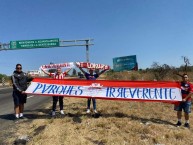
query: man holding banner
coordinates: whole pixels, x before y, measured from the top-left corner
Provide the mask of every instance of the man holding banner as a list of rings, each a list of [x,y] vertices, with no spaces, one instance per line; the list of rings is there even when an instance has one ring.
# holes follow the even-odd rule
[[[41,69],[44,73],[55,79],[61,80],[59,79],[64,79],[65,76],[66,78],[66,76],[71,69],[71,68],[62,73],[62,71],[60,67],[59,66],[56,70],[56,73],[50,73],[46,71],[42,68]],[[55,116],[56,106],[59,99],[60,112],[63,116],[64,115],[63,106],[64,102],[63,104],[63,98],[65,97],[61,96],[53,96],[53,101],[52,112],[52,116]]]
[[[174,110],[178,111],[177,112],[177,115],[178,121],[176,125],[177,125],[177,127],[181,126],[182,125],[181,121],[182,115],[182,109],[184,110],[185,122],[184,127],[190,128],[189,121],[189,113],[191,113],[191,101],[192,101],[191,97],[193,93],[192,93],[193,91],[192,84],[189,83],[188,79],[188,75],[186,74],[185,73],[182,77],[181,87],[182,101],[175,105]]]
[[[26,103],[27,99],[27,94],[24,92],[26,91],[28,82],[32,81],[33,79],[33,78],[29,76],[25,73],[22,70],[22,66],[21,64],[17,64],[15,69],[17,69],[13,72],[13,76],[12,74],[11,78],[13,85],[13,92],[12,96],[13,94],[14,105],[15,115],[16,119],[23,119],[24,103]]]
[[[88,73],[83,70],[84,69],[79,66],[81,65],[76,64],[77,66],[82,72],[85,76],[87,80],[96,80],[100,75],[106,71],[105,69],[100,72],[98,71],[99,70],[95,71],[97,73],[94,74],[94,70],[96,69],[92,68],[89,68],[89,73]],[[90,113],[90,109],[91,99],[92,99],[93,105],[94,113],[97,113],[96,106],[96,102],[95,98],[89,98],[88,97],[87,104],[87,113]]]

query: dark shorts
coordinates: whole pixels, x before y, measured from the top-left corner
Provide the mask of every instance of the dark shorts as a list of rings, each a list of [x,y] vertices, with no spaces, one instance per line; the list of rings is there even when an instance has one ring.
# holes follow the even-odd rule
[[[26,94],[22,94],[19,92],[13,91],[12,97],[13,96],[14,105],[18,106],[18,105],[26,103],[27,97],[27,95]]]
[[[174,110],[179,111],[185,110],[183,111],[188,114],[191,113],[191,102],[189,101],[185,102],[180,102],[180,104],[174,106]]]

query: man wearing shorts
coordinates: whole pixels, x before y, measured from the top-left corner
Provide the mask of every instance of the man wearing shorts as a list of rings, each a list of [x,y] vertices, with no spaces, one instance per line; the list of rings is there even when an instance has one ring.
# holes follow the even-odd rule
[[[14,105],[15,115],[16,119],[23,119],[24,103],[26,103],[27,98],[27,94],[26,96],[25,92],[27,88],[27,83],[33,80],[33,78],[29,76],[25,73],[22,70],[22,66],[21,64],[17,64],[16,66],[16,70],[13,73],[12,77],[11,77],[13,85],[13,92],[12,97],[13,95]]]
[[[177,125],[177,127],[181,126],[182,125],[181,121],[182,115],[182,110],[184,111],[185,121],[184,127],[190,128],[189,121],[189,113],[191,113],[191,101],[192,101],[191,97],[193,90],[192,92],[193,87],[192,89],[192,84],[190,84],[188,80],[188,76],[189,75],[185,74],[182,76],[181,87],[182,101],[180,102],[174,106],[174,110],[178,111],[177,112],[177,115],[178,121],[176,125]]]

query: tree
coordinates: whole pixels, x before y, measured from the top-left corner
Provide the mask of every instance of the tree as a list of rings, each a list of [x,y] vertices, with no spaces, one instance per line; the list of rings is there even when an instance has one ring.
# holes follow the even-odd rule
[[[190,63],[188,58],[184,56],[182,56],[182,58],[185,64],[181,65],[178,69],[177,67],[176,70],[175,74],[177,74],[177,75],[182,77],[184,75],[182,74],[187,74],[187,72],[189,72],[193,71],[193,66],[190,66]]]
[[[151,71],[153,74],[156,80],[163,80],[168,74],[168,73],[172,71],[172,67],[168,66],[170,65],[165,64],[161,65],[157,62],[153,62],[153,64],[151,66]]]
[[[183,66],[185,67],[181,66],[183,69],[183,72],[187,74],[188,71],[191,71],[191,68],[189,68],[190,62],[189,63],[189,58],[188,58],[184,56],[181,57],[183,58],[185,65]]]
[[[10,78],[8,76],[4,74],[0,74],[0,83],[2,83],[2,78],[6,79],[4,80],[6,81]]]

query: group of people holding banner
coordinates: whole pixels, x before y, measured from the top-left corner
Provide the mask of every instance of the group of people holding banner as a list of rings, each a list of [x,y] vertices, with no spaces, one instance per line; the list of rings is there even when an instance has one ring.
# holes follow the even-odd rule
[[[15,114],[16,119],[23,118],[24,103],[26,103],[26,99],[27,95],[26,96],[25,92],[27,88],[27,82],[30,82],[33,78],[29,77],[27,74],[22,71],[22,67],[21,63],[16,65],[16,69],[14,72],[12,76],[13,86],[13,94]],[[176,126],[181,126],[182,124],[181,117],[182,119],[182,110],[184,111],[185,121],[184,127],[190,128],[189,121],[189,113],[191,113],[191,103],[192,99],[191,99],[193,92],[193,88],[189,81],[187,73],[182,75],[182,80],[180,84],[181,86],[180,90],[181,90],[182,97],[182,101],[179,102],[175,104],[174,110],[178,111],[177,112],[177,118],[178,120]],[[87,72],[83,69],[85,65],[86,64],[76,63],[76,65],[82,72],[87,80],[95,80],[103,73],[110,68],[108,66],[100,65],[94,65],[101,68],[107,68],[102,70],[95,73],[93,68],[89,68],[89,72]],[[66,72],[62,72],[61,68],[56,65],[53,66],[57,68],[55,73],[50,73],[46,71],[45,71],[42,66],[42,71],[46,74],[55,79],[64,79],[69,71],[72,69],[70,68],[65,71]],[[59,99],[60,112],[63,116],[64,113],[63,108],[63,97],[59,96],[53,96],[52,115],[53,116],[55,116],[56,106],[56,105]],[[95,98],[88,98],[87,103],[87,113],[91,113],[90,108],[91,102],[92,100],[93,104],[94,113],[97,113],[96,106],[96,102]],[[73,66],[70,62],[67,66]],[[60,64],[59,66],[64,66],[64,64],[62,65]],[[50,66],[46,66],[44,67],[48,67]]]
[[[76,65],[82,72],[85,76],[87,80],[96,80],[100,75],[106,71],[107,70],[103,70],[94,74],[94,69],[89,69],[89,73],[88,73],[82,68],[78,66],[80,65]],[[42,68],[42,71],[46,74],[55,79],[64,79],[64,78],[68,73],[71,69],[72,68],[65,70],[67,71],[63,72],[62,71],[60,67],[58,67],[56,73],[50,73],[46,71]],[[60,112],[63,116],[64,115],[63,106],[64,102],[63,104],[63,97],[59,96],[53,96],[53,103],[52,112],[52,116],[55,116],[56,112],[55,114],[56,109],[56,105],[59,99]],[[90,109],[91,101],[92,100],[93,105],[94,113],[97,113],[96,106],[96,100],[93,98],[88,98],[87,103],[87,113],[90,113]]]
[[[27,95],[26,96],[25,91],[27,88],[27,83],[33,80],[33,78],[29,76],[25,73],[22,70],[22,66],[21,64],[17,64],[14,72],[12,76],[13,88],[13,95],[14,105],[15,115],[16,119],[23,119],[24,103],[26,103]],[[72,68],[67,69],[65,72],[62,72],[62,69],[56,65],[56,72],[54,73],[50,73],[41,67],[41,70],[50,77],[59,80],[64,79]],[[84,69],[80,67],[80,65],[76,64],[76,65],[82,72],[87,80],[95,80],[103,73],[108,69],[105,69],[101,71],[96,71],[96,73],[94,73],[94,69],[92,68],[89,69],[89,73],[87,73]],[[55,116],[56,114],[56,106],[59,99],[60,112],[62,116],[63,114],[64,116],[64,112],[63,108],[64,104],[63,99],[65,97],[61,96],[53,96],[52,112],[52,116]],[[94,113],[97,113],[96,106],[96,100],[93,98],[88,98],[87,103],[87,113],[90,113],[90,109],[91,101],[92,100],[93,105]],[[67,66],[72,66],[72,64],[71,64]],[[43,66],[46,67],[50,67],[48,66]]]

